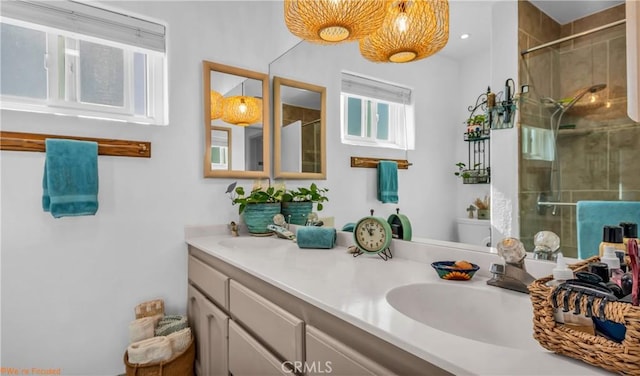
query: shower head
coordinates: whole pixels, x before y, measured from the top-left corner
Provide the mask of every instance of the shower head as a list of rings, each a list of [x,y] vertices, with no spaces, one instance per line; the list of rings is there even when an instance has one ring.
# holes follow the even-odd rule
[[[581,90],[577,95],[566,104],[563,104],[563,111],[566,111],[574,105],[585,95],[589,93],[593,94],[594,93],[598,92],[606,88],[607,85],[603,83],[599,84],[596,84]]]

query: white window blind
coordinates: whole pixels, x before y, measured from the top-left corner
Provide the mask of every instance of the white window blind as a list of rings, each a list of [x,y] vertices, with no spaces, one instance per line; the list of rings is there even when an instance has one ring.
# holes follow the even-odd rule
[[[2,16],[18,20],[66,31],[95,37],[159,52],[166,52],[165,36],[167,28],[163,25],[116,12],[96,7],[83,3],[71,1],[46,1],[12,0],[10,1],[2,1]]]
[[[385,101],[404,104],[410,104],[411,100],[411,90],[407,88],[375,80],[370,79],[355,75],[342,72],[342,92]]]

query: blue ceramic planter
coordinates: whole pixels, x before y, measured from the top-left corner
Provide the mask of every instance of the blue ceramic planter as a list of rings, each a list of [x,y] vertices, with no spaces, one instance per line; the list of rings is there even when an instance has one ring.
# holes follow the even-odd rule
[[[253,234],[268,234],[272,232],[266,228],[268,225],[273,223],[273,218],[275,215],[280,213],[281,207],[280,203],[262,203],[260,204],[248,204],[242,214],[244,222],[247,227],[249,232]]]
[[[305,225],[307,221],[308,215],[312,212],[313,206],[313,202],[283,202],[281,212],[289,223],[297,225]]]

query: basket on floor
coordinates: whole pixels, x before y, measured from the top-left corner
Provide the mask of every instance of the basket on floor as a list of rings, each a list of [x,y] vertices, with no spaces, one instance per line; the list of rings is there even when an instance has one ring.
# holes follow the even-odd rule
[[[158,363],[140,364],[142,365],[129,363],[128,358],[128,353],[126,350],[124,356],[124,361],[126,368],[126,376],[194,376],[195,346],[195,342],[192,337],[190,344],[184,351],[173,356],[168,360]]]
[[[626,333],[623,341],[618,343],[601,336],[593,335],[569,328],[555,322],[552,294],[554,288],[544,285],[553,279],[551,275],[537,280],[529,285],[530,297],[533,305],[534,321],[534,338],[545,348],[551,351],[574,358],[605,369],[628,375],[640,375],[640,306],[634,306],[628,303],[618,302],[608,302],[605,307],[605,316],[601,317],[598,309],[593,309],[593,316],[625,325]],[[570,266],[575,271],[586,270],[589,263],[599,261],[599,257],[593,257]],[[581,296],[580,303],[581,311],[585,312],[587,304],[587,296]],[[568,299],[570,311],[575,309],[575,299]],[[598,307],[602,299],[596,297],[592,306]],[[563,301],[565,292],[561,291],[557,297],[558,301]]]

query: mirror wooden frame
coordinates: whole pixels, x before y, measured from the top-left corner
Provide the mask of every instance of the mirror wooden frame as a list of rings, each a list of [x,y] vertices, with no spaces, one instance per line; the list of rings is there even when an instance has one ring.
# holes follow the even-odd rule
[[[248,179],[261,178],[269,178],[271,171],[271,139],[269,89],[269,78],[268,74],[248,70],[232,66],[225,65],[208,61],[203,61],[203,84],[205,144],[205,148],[203,164],[204,178],[244,178]],[[210,112],[211,104],[210,94],[211,90],[211,72],[213,71],[254,79],[262,82],[262,102],[263,106],[262,119],[263,141],[263,171],[226,170],[213,170],[211,167],[211,131],[216,127],[211,124],[212,121]]]
[[[326,88],[321,86],[311,84],[281,77],[274,76],[273,81],[274,89],[274,164],[275,178],[302,179],[307,179],[326,180]],[[321,97],[320,124],[320,172],[298,172],[282,171],[282,131],[281,133],[283,116],[281,90],[281,86],[286,86],[299,89],[320,93]]]

